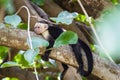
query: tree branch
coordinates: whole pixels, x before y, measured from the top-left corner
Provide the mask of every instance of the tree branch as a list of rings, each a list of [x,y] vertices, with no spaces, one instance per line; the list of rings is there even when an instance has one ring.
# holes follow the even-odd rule
[[[89,15],[90,16],[94,18],[96,18],[100,16],[101,11],[108,7],[112,6],[112,2],[109,0],[88,0],[90,1],[86,0],[81,0],[82,3],[86,10]],[[77,2],[76,0],[76,2],[71,0],[54,0],[56,3],[64,9],[65,9],[71,12],[75,12],[82,13],[83,15],[83,10],[82,12],[81,8]]]
[[[0,77],[0,79],[3,77],[7,77],[5,76],[12,77],[16,77],[20,79],[21,80],[36,80],[36,79],[35,75],[31,72],[25,70],[18,67],[11,67],[7,68],[0,68],[0,75],[2,75],[2,77]],[[42,80],[44,79],[39,79]]]
[[[1,29],[0,30],[0,45],[2,45],[10,47],[17,48],[23,50],[27,50],[28,48],[27,44],[26,43],[27,35],[27,31],[18,29],[13,29],[3,28]],[[112,63],[106,61],[97,56],[98,55],[93,54],[94,58],[94,68],[92,74],[95,75],[104,80],[119,80],[120,78],[120,68],[116,65]],[[74,55],[73,57],[73,52],[71,51],[71,47],[69,46],[62,46],[62,47],[54,49],[51,53],[53,53],[50,56],[50,58],[54,59],[59,61],[70,65],[76,67],[78,67],[78,65],[76,61]],[[31,35],[34,36],[41,37],[35,34],[35,33],[31,32]],[[43,54],[42,52],[39,54]],[[85,55],[84,56],[85,58]],[[85,65],[86,67],[86,64]]]

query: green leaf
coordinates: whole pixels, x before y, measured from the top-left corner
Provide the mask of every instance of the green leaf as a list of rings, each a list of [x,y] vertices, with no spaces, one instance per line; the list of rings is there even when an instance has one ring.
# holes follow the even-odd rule
[[[27,30],[28,26],[26,23],[20,23],[18,26],[18,28],[22,29]]]
[[[5,23],[10,24],[15,28],[16,28],[21,21],[21,18],[17,15],[9,15],[11,16],[6,16],[4,19]]]
[[[78,14],[76,18],[74,19],[76,20],[83,23],[87,25],[89,25],[89,24],[88,20],[86,16],[82,14]],[[89,17],[89,19],[93,24],[94,20],[92,17]]]
[[[30,67],[29,63],[25,60],[24,55],[20,53],[19,53],[14,57],[14,61],[18,63],[18,65],[19,63],[21,67],[24,68],[29,68]]]
[[[9,14],[13,14],[15,12],[15,8],[14,5],[13,0],[6,0],[5,7],[7,13]]]
[[[4,46],[0,46],[0,65],[3,61],[2,58],[3,60],[6,56],[9,50],[8,48]]]
[[[43,6],[45,1],[43,0],[31,0],[31,1],[40,6]]]
[[[57,18],[52,17],[51,20],[56,21],[57,25],[58,23],[67,24],[68,25],[72,23],[73,19],[77,17],[78,13],[75,12],[71,13],[67,12],[69,11],[64,11],[60,13]]]
[[[119,2],[118,0],[111,0],[113,4],[117,5]]]
[[[78,40],[78,38],[77,34],[71,31],[68,31],[64,32],[55,40],[54,47],[59,47],[63,45],[72,44],[76,44]]]
[[[32,44],[34,49],[40,47],[47,47],[49,44],[50,43],[46,40],[41,38],[35,37],[30,38],[32,39]],[[27,42],[29,46],[29,42],[27,38]]]
[[[4,77],[6,78],[2,78],[2,80],[20,80],[18,78],[10,77]]]
[[[5,9],[7,14],[13,14],[15,12],[14,3],[13,5],[13,0],[0,0],[0,6],[3,6]]]
[[[82,76],[82,80],[88,80],[86,77]]]
[[[19,64],[15,62],[9,61],[10,62],[6,62],[1,65],[2,68],[15,66],[19,66]]]
[[[39,53],[39,49],[38,48],[36,49],[30,49],[25,52],[24,55],[25,60],[29,62],[29,64],[32,64],[33,63],[35,58]]]

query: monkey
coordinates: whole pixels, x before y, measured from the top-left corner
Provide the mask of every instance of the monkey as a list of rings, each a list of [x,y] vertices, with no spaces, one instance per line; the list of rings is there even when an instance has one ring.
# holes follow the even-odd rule
[[[75,44],[70,44],[70,46],[71,46],[75,56],[77,62],[79,66],[79,69],[78,67],[77,72],[81,73],[79,74],[81,75],[86,77],[86,76],[90,75],[93,69],[93,56],[91,50],[87,44],[80,39],[77,40],[79,41]],[[48,45],[47,49],[52,48],[54,43],[55,39],[57,39],[58,36],[63,32],[65,31],[63,29],[58,26],[60,25],[48,25],[47,22],[43,21],[40,21],[36,22],[36,23],[34,27],[34,32],[37,34],[42,35],[45,39],[49,41],[49,47]],[[82,48],[84,52],[85,52],[88,64],[88,69],[86,72],[84,69],[84,63],[82,59],[82,55],[81,50]],[[62,64],[62,65],[64,69],[62,73],[61,72],[61,76],[60,79],[63,80],[63,78],[68,68],[67,64],[63,63]],[[51,50],[47,50],[42,57],[43,60],[48,61]]]

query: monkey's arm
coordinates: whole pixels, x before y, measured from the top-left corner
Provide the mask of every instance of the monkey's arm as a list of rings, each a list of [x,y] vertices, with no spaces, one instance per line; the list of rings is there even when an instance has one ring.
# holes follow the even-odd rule
[[[46,48],[48,49],[53,47],[55,39],[63,32],[63,30],[57,26],[51,27],[53,26],[49,26],[47,30],[48,32],[43,34],[43,35],[47,35],[49,37],[45,38],[49,41],[49,46]],[[48,61],[51,50],[46,50],[48,51],[45,51],[44,55],[42,57],[43,60]]]
[[[51,50],[46,50],[48,51],[45,51],[44,55],[42,57],[43,60],[48,61]],[[49,46],[46,48],[48,49],[53,47],[54,41],[53,40],[49,40]]]

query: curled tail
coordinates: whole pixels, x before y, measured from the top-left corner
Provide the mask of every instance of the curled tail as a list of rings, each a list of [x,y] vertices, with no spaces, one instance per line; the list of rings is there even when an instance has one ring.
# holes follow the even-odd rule
[[[73,44],[71,45],[75,55],[77,61],[79,65],[78,72],[81,72],[79,73],[83,76],[87,76],[92,72],[93,68],[93,57],[92,53],[90,49],[86,43],[79,39],[78,38],[78,43],[77,44]],[[83,49],[86,55],[87,60],[88,64],[88,69],[86,72],[84,69],[84,63],[82,59],[82,56],[81,49]]]
[[[91,49],[90,49],[86,43],[79,39],[78,41],[80,44],[86,55],[87,60],[88,64],[87,62],[88,66],[88,70],[86,72],[83,68],[82,66],[82,69],[79,71],[81,71],[81,75],[86,76],[88,76],[90,73],[91,75],[91,73],[93,69],[93,57]]]

